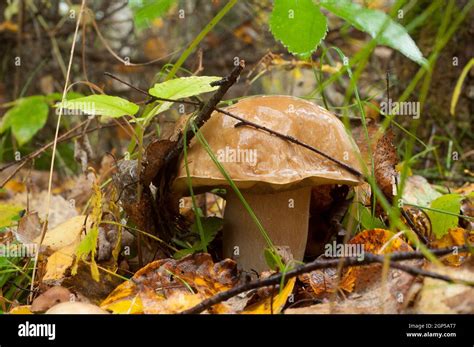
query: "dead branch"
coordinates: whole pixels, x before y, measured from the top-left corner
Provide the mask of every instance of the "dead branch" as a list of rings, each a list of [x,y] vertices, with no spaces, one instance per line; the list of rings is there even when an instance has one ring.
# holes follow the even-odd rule
[[[212,113],[215,109],[217,105],[222,99],[228,90],[237,80],[241,72],[245,66],[245,62],[241,60],[238,66],[236,66],[228,76],[219,81],[219,87],[208,102],[204,104],[194,120],[194,123],[198,129],[203,126],[205,122],[209,119]],[[188,145],[191,140],[194,136],[194,131],[190,128],[186,131],[186,136],[181,136],[177,144],[167,155],[164,159],[164,167],[178,158],[184,147]]]
[[[231,289],[217,294],[203,301],[197,305],[181,313],[185,314],[197,314],[219,303],[229,299],[241,293],[251,290],[263,287],[279,284],[283,281],[284,284],[291,278],[316,270],[338,266],[341,262],[343,267],[354,266],[361,266],[376,263],[384,263],[386,255],[381,255],[366,253],[363,260],[358,260],[358,257],[346,257],[335,259],[318,259],[304,265],[298,266],[284,274],[280,273],[276,274],[264,279],[260,279],[237,286]],[[422,259],[426,256],[421,252],[418,251],[414,252],[397,252],[390,254],[390,267],[395,268],[415,276],[419,276],[429,277],[445,281],[451,283],[460,283],[474,287],[474,283],[451,278],[451,277],[414,267],[402,264],[398,264],[397,261],[407,260]],[[432,249],[431,252],[437,256],[442,256],[455,252],[453,251],[462,252],[469,250],[467,246],[456,248]]]

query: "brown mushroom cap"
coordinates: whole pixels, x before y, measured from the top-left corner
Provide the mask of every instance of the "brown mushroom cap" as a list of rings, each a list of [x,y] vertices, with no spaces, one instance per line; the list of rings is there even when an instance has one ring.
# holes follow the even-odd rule
[[[234,127],[239,121],[215,111],[201,130],[203,135],[218,158],[226,155],[227,147],[227,157],[221,163],[239,188],[265,192],[328,184],[337,184],[356,185],[360,183],[359,179],[339,165],[301,146],[289,142],[265,132],[248,126]],[[289,96],[256,96],[246,98],[233,105],[226,108],[226,110],[240,117],[297,139],[360,171],[360,166],[356,154],[357,148],[352,142],[341,121],[327,110],[306,100]],[[227,182],[213,162],[206,151],[194,138],[188,152],[188,163],[193,186],[226,186]],[[186,172],[183,158],[179,166],[174,188],[180,192],[186,189]],[[236,160],[232,161],[231,154],[234,153]],[[252,161],[252,153],[256,156],[256,160]]]

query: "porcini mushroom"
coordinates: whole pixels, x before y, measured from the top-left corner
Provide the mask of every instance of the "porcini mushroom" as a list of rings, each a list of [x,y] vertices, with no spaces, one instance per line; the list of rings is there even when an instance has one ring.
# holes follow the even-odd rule
[[[311,189],[323,185],[356,185],[360,183],[359,178],[340,165],[310,150],[264,131],[248,126],[234,126],[240,121],[215,111],[201,129],[202,134],[265,228],[275,246],[288,246],[295,260],[303,260],[307,240]],[[242,118],[298,140],[359,171],[360,167],[356,154],[357,148],[352,142],[341,121],[327,110],[306,100],[288,96],[256,96],[243,99],[225,110]],[[213,188],[220,187],[227,188],[226,203],[224,215],[223,250],[224,256],[234,258],[244,269],[262,271],[268,268],[264,258],[264,249],[267,245],[259,230],[234,192],[202,146],[193,138],[188,151],[188,165],[193,187]],[[187,187],[185,166],[182,158],[173,189],[183,192]]]

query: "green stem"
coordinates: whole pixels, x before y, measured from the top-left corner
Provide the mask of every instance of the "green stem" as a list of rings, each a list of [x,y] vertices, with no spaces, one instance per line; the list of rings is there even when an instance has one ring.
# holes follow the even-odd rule
[[[237,2],[237,0],[230,0],[217,14],[204,28],[195,38],[182,54],[171,70],[167,75],[166,80],[173,78],[182,65],[187,59],[189,56],[195,49],[198,45],[204,38],[220,21],[232,8]]]

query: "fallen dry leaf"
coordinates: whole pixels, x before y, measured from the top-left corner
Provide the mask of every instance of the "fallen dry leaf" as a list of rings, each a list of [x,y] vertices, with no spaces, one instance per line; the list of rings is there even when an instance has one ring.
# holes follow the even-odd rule
[[[72,244],[77,244],[81,241],[81,236],[91,228],[92,221],[88,220],[87,221],[87,216],[82,215],[76,216],[70,219],[56,227],[47,231],[41,246],[47,247],[53,251],[57,251],[63,248]],[[35,240],[36,243],[39,243],[39,236]],[[86,226],[86,219],[88,224]]]
[[[256,303],[245,308],[241,313],[244,314],[276,314],[280,313],[287,301],[289,296],[292,292],[295,285],[296,278],[291,278],[280,292],[276,289],[276,295],[267,297],[261,302]]]
[[[46,266],[46,270],[45,274],[42,279],[43,283],[50,285],[56,285],[60,283],[64,278],[68,269],[70,269],[74,261],[74,257],[77,245],[75,242],[71,244],[56,251],[48,257]]]
[[[139,308],[143,308],[143,313],[176,313],[192,307],[203,300],[220,292],[231,288],[238,282],[237,265],[233,260],[227,259],[215,264],[209,254],[201,253],[187,256],[179,260],[165,259],[152,262],[136,272],[131,281],[125,282],[119,286],[102,302],[101,307],[116,313],[141,313]],[[231,310],[224,303],[212,307],[212,312],[219,313],[229,312]]]
[[[364,266],[347,268],[342,271],[342,277],[339,284],[335,268],[314,271],[299,277],[304,284],[311,289],[309,293],[311,297],[319,299],[329,299],[334,292],[338,289],[348,293],[349,303],[342,302],[339,307],[340,313],[357,312],[373,312],[374,305],[381,307],[385,305],[385,310],[389,312],[397,312],[401,310],[405,302],[405,297],[415,277],[394,269],[390,269],[387,274],[386,287],[382,282],[382,264],[373,264]],[[397,251],[414,251],[411,247],[399,237],[395,237],[392,232],[382,229],[374,229],[361,232],[348,242],[349,245],[362,245],[364,253],[385,254]],[[319,306],[316,310],[322,310],[321,313],[330,308]],[[350,255],[357,256],[355,253]]]
[[[41,222],[37,212],[28,213],[20,219],[16,233],[16,239],[25,244],[32,242],[36,238],[41,234],[42,223]]]
[[[457,246],[464,246],[469,236],[469,232],[462,228],[457,227],[449,229],[447,234],[444,235],[441,239],[437,239],[431,242],[430,246],[434,248],[445,248]],[[468,252],[462,252],[457,254],[447,255],[441,258],[445,264],[455,266],[460,266],[472,255]]]
[[[454,284],[431,278],[425,278],[422,289],[419,295],[419,299],[414,308],[415,313],[430,314],[474,314],[474,288],[461,284]],[[431,264],[427,266],[426,270],[449,276],[452,278],[457,279],[474,282],[474,274],[470,268],[437,267]]]
[[[18,314],[22,315],[27,314],[33,314],[33,312],[31,310],[31,306],[29,305],[20,305],[22,306],[17,306],[12,308],[8,313],[11,314]]]
[[[48,227],[53,228],[73,217],[78,215],[74,204],[59,195],[51,195],[51,202],[48,220]],[[15,194],[13,198],[7,201],[10,203],[14,203],[25,207],[29,205],[29,211],[34,212],[38,212],[39,217],[43,220],[45,219],[47,208],[45,201],[47,201],[47,191],[42,191],[42,192],[27,195],[27,192]]]

